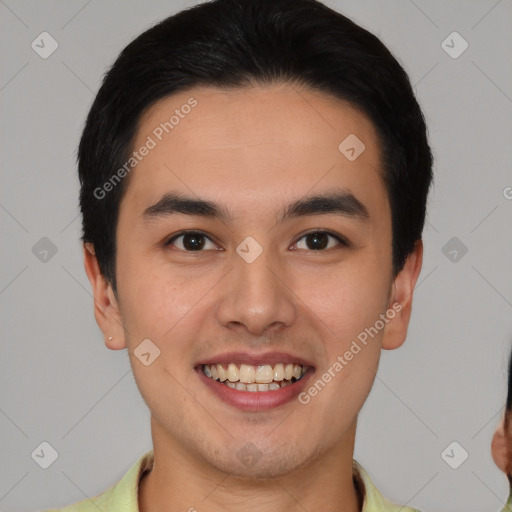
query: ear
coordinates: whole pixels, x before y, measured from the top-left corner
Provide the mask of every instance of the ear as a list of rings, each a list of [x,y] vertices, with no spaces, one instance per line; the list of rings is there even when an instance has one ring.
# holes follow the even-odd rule
[[[505,474],[507,474],[509,465],[509,440],[506,432],[504,415],[502,417],[494,433],[491,445],[491,451],[494,462]]]
[[[398,273],[393,282],[391,295],[388,307],[389,312],[394,311],[395,314],[386,325],[383,338],[382,348],[388,350],[396,349],[402,345],[406,339],[412,308],[412,302],[414,289],[422,267],[423,251],[423,245],[421,240],[417,240],[412,251],[408,256],[402,270]]]
[[[95,252],[93,244],[89,243],[83,243],[84,259],[84,265],[86,273],[91,284],[94,301],[94,312],[96,321],[102,332],[105,338],[105,344],[109,349],[118,350],[126,348],[125,336],[120,314],[118,304],[110,284],[101,273]]]

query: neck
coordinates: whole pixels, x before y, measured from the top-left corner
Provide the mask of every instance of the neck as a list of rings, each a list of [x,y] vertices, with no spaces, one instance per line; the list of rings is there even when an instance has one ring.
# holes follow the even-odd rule
[[[355,433],[355,424],[337,446],[300,467],[281,475],[268,474],[268,478],[240,478],[235,475],[221,471],[184,449],[182,445],[163,434],[152,418],[152,431],[155,455],[153,469],[144,475],[139,484],[139,512],[155,512],[163,510],[181,510],[193,512],[206,509],[210,512],[260,512],[263,508],[267,512],[281,512],[285,510],[292,512],[316,512],[361,512],[361,504],[353,481],[352,462]]]

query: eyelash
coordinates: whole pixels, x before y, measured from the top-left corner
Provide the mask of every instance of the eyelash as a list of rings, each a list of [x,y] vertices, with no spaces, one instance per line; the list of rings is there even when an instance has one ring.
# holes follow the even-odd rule
[[[349,248],[350,244],[346,238],[338,234],[328,230],[317,229],[305,233],[301,235],[293,245],[295,245],[301,240],[309,235],[316,234],[324,234],[330,236],[338,241],[340,246]],[[164,243],[165,247],[170,245],[179,238],[185,235],[189,234],[193,234],[202,236],[214,243],[209,236],[205,233],[199,230],[184,230],[174,235]],[[179,249],[179,250],[187,253],[202,252],[206,252],[203,250],[193,251]],[[327,249],[309,250],[307,251],[311,252],[324,252],[332,248]]]

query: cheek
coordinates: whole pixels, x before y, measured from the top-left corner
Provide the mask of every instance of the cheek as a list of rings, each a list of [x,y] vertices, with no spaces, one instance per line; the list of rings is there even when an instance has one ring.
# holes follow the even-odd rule
[[[312,385],[319,379],[328,381],[317,404],[318,410],[324,410],[327,422],[329,416],[341,418],[355,414],[368,395],[377,372],[385,323],[380,319],[380,315],[386,312],[388,293],[388,284],[377,269],[367,265],[360,270],[353,267],[331,275],[328,282],[318,288],[323,291],[312,296],[308,305],[329,329],[325,329],[324,347],[326,358]],[[323,390],[323,383],[318,383],[316,387]]]
[[[388,299],[389,285],[377,269],[373,270],[369,265],[361,270],[357,268],[344,268],[336,272],[330,272],[322,277],[318,276],[300,295],[306,297],[305,302],[309,307],[329,328],[326,332],[334,341],[339,350],[366,329],[374,325],[380,314],[385,313]]]
[[[171,276],[154,264],[146,267],[134,264],[133,269],[127,264],[119,274],[122,279],[121,309],[131,365],[136,382],[141,394],[151,410],[163,423],[172,424],[176,419],[171,416],[169,411],[179,409],[184,412],[193,407],[189,397],[182,387],[190,375],[190,342],[197,330],[197,313],[201,308],[200,298],[208,288],[200,285],[194,280],[191,284],[176,273]],[[159,354],[148,366],[136,355],[141,353],[138,347],[144,339],[149,339],[156,347],[150,345],[149,352],[155,351]],[[180,425],[177,421],[176,428]]]
[[[185,318],[204,293],[205,285],[192,277],[184,278],[180,273],[175,271],[171,274],[167,269],[157,263],[146,264],[142,261],[133,260],[120,267],[119,275],[120,293],[122,300],[121,304],[127,329],[131,335],[139,335],[163,340],[168,337],[180,319]]]

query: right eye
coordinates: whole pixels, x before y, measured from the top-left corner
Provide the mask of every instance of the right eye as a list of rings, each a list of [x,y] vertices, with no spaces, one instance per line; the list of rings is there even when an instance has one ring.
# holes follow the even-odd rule
[[[199,231],[187,230],[179,233],[174,236],[165,243],[165,246],[173,245],[179,249],[188,252],[205,252],[201,250],[207,248],[208,241],[214,246],[209,248],[215,250],[217,247],[207,235]]]

